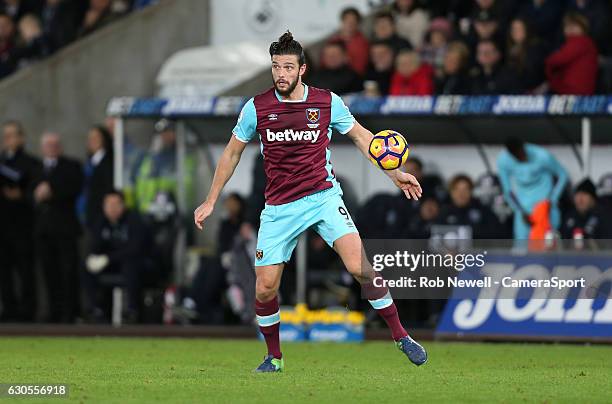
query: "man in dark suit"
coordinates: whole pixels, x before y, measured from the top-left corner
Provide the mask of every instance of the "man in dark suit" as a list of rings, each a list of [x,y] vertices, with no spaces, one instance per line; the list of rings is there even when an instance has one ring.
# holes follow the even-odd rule
[[[25,136],[21,124],[16,121],[9,121],[2,126],[2,138],[3,148],[0,154],[0,291],[3,309],[1,319],[5,321],[13,321],[17,320],[32,321],[35,315],[36,305],[36,286],[34,272],[34,252],[32,235],[33,231],[33,202],[32,195],[34,181],[40,170],[40,161],[26,153],[24,149]],[[19,291],[15,290],[15,278],[19,279]]]
[[[49,299],[50,321],[55,322],[72,322],[78,312],[78,239],[81,233],[81,229],[76,213],[76,201],[83,185],[83,173],[81,164],[62,155],[62,148],[59,135],[52,133],[45,133],[41,140],[41,150],[43,158],[43,168],[34,190],[34,199],[36,207],[36,220],[35,233],[40,260],[44,272]]]

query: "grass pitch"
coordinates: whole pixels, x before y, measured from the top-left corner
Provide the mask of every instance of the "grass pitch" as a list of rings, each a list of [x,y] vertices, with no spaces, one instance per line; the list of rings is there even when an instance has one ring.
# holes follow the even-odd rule
[[[612,346],[598,346],[523,344],[424,343],[429,352],[429,362],[420,368],[412,365],[392,343],[374,342],[359,344],[284,344],[285,372],[281,374],[255,374],[251,371],[261,362],[264,352],[264,343],[256,341],[231,340],[124,338],[0,338],[0,383],[70,384],[70,401],[88,403],[108,402],[125,403],[143,403],[164,402],[183,403],[221,402],[227,404],[237,402],[331,402],[335,403],[440,402],[449,403],[466,402],[603,403],[612,401]],[[4,399],[8,402],[41,402],[41,399]],[[67,401],[61,398],[44,402]]]

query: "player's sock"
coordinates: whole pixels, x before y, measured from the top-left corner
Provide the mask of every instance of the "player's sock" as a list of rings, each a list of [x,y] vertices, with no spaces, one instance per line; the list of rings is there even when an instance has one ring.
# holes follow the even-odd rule
[[[280,311],[277,295],[273,299],[267,302],[261,302],[256,299],[255,307],[257,322],[266,342],[268,351],[268,355],[272,355],[275,359],[282,359],[282,354],[280,348],[279,332],[280,326]]]
[[[372,307],[377,310],[378,314],[382,317],[391,331],[393,340],[398,341],[409,334],[407,332],[403,327],[400,321],[397,309],[387,287],[376,287],[373,281],[362,285],[364,295],[368,300]]]

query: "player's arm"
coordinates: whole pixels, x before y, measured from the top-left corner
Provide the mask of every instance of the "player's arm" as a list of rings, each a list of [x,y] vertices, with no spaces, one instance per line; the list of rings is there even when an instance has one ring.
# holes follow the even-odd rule
[[[194,218],[195,224],[201,231],[203,227],[202,225],[204,220],[211,215],[215,204],[224,186],[234,173],[235,169],[239,162],[242,154],[246,146],[244,142],[237,140],[235,136],[232,136],[222,154],[215,171],[212,184],[206,199],[194,212]]]
[[[408,199],[413,199],[418,200],[422,194],[422,189],[417,179],[412,175],[397,169],[395,170],[385,170],[384,173],[388,176],[398,188],[402,189]],[[366,158],[369,158],[369,145],[374,135],[355,120],[354,125],[346,134],[351,139]]]
[[[231,138],[225,148],[217,165],[210,190],[206,199],[194,212],[194,221],[197,228],[202,230],[204,220],[211,215],[215,204],[219,197],[224,186],[233,174],[247,143],[253,138],[256,132],[257,118],[253,98],[246,103],[241,112],[236,125],[233,130]]]

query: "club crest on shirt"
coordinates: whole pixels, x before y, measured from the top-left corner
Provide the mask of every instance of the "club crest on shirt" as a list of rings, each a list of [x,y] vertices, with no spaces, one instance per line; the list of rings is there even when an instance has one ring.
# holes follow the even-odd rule
[[[309,123],[307,126],[310,128],[316,128],[320,125],[318,123],[320,119],[320,109],[318,108],[307,108],[306,111],[306,116],[307,120]]]
[[[264,250],[258,249],[256,251],[256,259],[259,260],[263,259],[264,254],[263,251]]]

